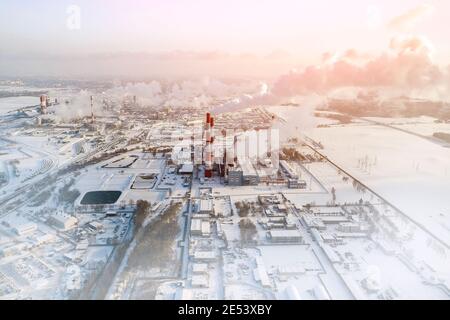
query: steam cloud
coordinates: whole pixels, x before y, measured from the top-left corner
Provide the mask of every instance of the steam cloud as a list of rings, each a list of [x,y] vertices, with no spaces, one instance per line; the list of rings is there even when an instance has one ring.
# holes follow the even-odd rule
[[[77,94],[70,98],[70,103],[68,104],[63,103],[53,108],[55,114],[58,119],[64,121],[68,121],[73,119],[77,119],[89,116],[91,114],[90,99],[91,93],[86,90],[82,90]],[[101,115],[102,111],[100,108],[95,108],[95,115]]]
[[[394,30],[407,31],[411,29],[420,21],[427,16],[428,16],[434,11],[434,7],[428,4],[422,4],[417,7],[412,9],[407,12],[392,19],[389,24],[388,27]]]
[[[142,82],[138,83],[130,83],[123,85],[116,85],[101,94],[84,90],[72,95],[68,99],[71,103],[59,105],[53,109],[58,119],[65,121],[82,118],[91,115],[90,96],[94,95],[94,111],[96,115],[101,115],[105,112],[101,106],[103,98],[121,103],[124,99],[129,99],[136,95],[138,104],[146,108],[155,108],[167,106],[175,108],[189,106],[209,108],[217,99],[230,99],[234,97],[242,95],[247,92],[251,92],[255,91],[258,84],[252,81],[232,82],[228,83],[206,77],[195,80],[188,80],[166,84],[156,81],[146,83]]]
[[[273,94],[280,96],[288,96],[312,93],[326,93],[332,90],[345,87],[374,88],[382,88],[401,90],[405,93],[418,92],[441,96],[448,93],[448,71],[442,69],[432,61],[432,47],[425,38],[413,36],[398,36],[391,39],[389,51],[378,56],[371,58],[360,54],[355,50],[350,50],[340,56],[325,54],[322,64],[317,66],[310,66],[299,72],[291,72],[280,77],[273,87]]]

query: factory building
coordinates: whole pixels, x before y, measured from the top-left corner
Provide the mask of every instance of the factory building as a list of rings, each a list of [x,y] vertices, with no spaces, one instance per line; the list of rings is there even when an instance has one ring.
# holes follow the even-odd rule
[[[15,233],[19,236],[27,235],[28,234],[32,233],[37,230],[37,225],[34,223],[24,223],[17,226],[13,229]]]
[[[290,178],[295,180],[299,179],[299,177],[295,170],[292,167],[286,160],[280,160],[280,165],[281,167],[284,171],[289,177]]]
[[[341,222],[343,223],[339,223],[338,228],[339,231],[346,233],[351,233],[360,232],[361,230],[360,225],[356,223],[348,222]]]
[[[210,113],[206,113],[206,120],[203,126],[203,140],[202,165],[205,178],[212,178],[215,172],[220,177],[224,178],[230,186],[257,185],[262,182],[269,182],[276,178],[277,169],[271,167],[278,168],[268,156],[269,144],[271,144],[270,134],[266,132],[250,133],[246,133],[236,136],[219,135],[216,139],[215,132],[215,118]]]
[[[193,257],[195,262],[206,263],[211,262],[215,262],[217,259],[217,257],[214,251],[195,251],[194,255]]]
[[[268,232],[268,238],[271,242],[276,243],[302,243],[303,240],[301,234],[298,230],[272,230]]]
[[[200,219],[192,219],[191,222],[191,229],[190,231],[191,235],[196,236],[201,236],[202,234],[202,220]]]
[[[291,189],[306,189],[307,185],[306,181],[302,180],[294,179],[288,179],[288,188]]]
[[[265,264],[262,258],[260,257],[256,257],[255,260],[256,264],[256,268],[253,271],[253,275],[255,280],[261,284],[264,288],[271,288],[271,282],[266,269]]]
[[[203,214],[212,214],[213,212],[213,200],[209,199],[202,199],[200,201],[198,213]]]
[[[257,185],[259,182],[259,177],[255,169],[252,164],[248,163],[247,164],[243,166],[243,180],[245,185]]]
[[[64,231],[68,230],[76,226],[78,222],[79,221],[75,218],[76,217],[59,214],[57,214],[49,218],[48,223],[59,229],[60,229]]]
[[[228,172],[228,184],[231,186],[242,186],[243,184],[243,171],[240,169],[233,169]]]
[[[211,229],[210,222],[202,219],[201,219],[196,218],[191,220],[191,229],[190,231],[192,236],[209,237],[211,234]]]

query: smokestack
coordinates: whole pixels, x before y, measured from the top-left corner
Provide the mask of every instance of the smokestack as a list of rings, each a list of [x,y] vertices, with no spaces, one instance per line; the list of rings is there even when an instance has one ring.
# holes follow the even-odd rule
[[[212,116],[210,119],[210,126],[211,134],[210,132],[211,138],[211,143],[214,143],[215,138],[214,133],[214,119]]]
[[[40,98],[40,105],[41,113],[44,114],[46,113],[47,105],[47,99],[46,95],[41,95]]]
[[[212,152],[212,132],[211,128],[212,120],[210,112],[206,113],[206,122],[204,130],[205,136],[205,144],[204,157],[205,173],[205,177],[207,178],[211,178],[212,176],[212,157],[213,159]]]
[[[93,97],[91,94],[90,98],[91,112],[91,123],[94,123],[95,120],[93,106]]]

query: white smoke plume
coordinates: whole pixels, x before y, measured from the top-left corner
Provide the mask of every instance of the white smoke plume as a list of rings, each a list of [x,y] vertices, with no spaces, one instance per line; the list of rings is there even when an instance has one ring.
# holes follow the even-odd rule
[[[103,115],[103,100],[113,101],[119,104],[126,100],[132,100],[135,95],[139,105],[145,108],[171,107],[173,108],[191,106],[208,108],[219,100],[224,100],[241,95],[246,92],[253,92],[257,86],[257,83],[253,81],[229,81],[227,82],[205,77],[200,79],[179,81],[167,84],[157,81],[120,84],[116,84],[111,88],[103,92],[90,92],[86,90],[70,94],[67,98],[59,100],[69,100],[69,104],[61,104],[53,109],[57,118],[61,121],[68,121],[85,117],[91,115],[90,96],[94,95],[94,113],[97,115]]]
[[[272,92],[279,96],[290,96],[314,93],[325,94],[333,90],[346,87],[367,88],[384,88],[388,90],[393,89],[404,94],[414,94],[442,97],[448,95],[448,72],[433,62],[432,57],[433,49],[426,38],[413,36],[396,36],[391,41],[389,51],[372,58],[360,55],[354,50],[350,50],[342,55],[327,55],[321,65],[310,66],[299,72],[291,72],[280,77],[274,86]]]
[[[405,13],[395,17],[389,22],[388,27],[393,30],[405,32],[405,31],[409,31],[415,27],[418,23],[426,17],[431,15],[434,10],[434,6],[427,4],[422,4],[410,10]]]
[[[157,81],[153,81],[149,83],[129,83],[123,86],[116,86],[104,92],[103,96],[116,101],[122,101],[126,98],[136,96],[140,104],[152,107],[160,106],[164,101],[162,88],[160,83]]]
[[[259,90],[254,94],[249,94],[247,93],[240,96],[232,99],[223,104],[219,105],[212,109],[213,114],[218,114],[226,112],[234,112],[248,107],[262,105],[267,105],[275,103],[279,100],[276,96],[272,95],[269,90],[269,86],[265,83],[261,83],[259,86]]]
[[[92,93],[86,90],[83,90],[68,99],[69,103],[65,105],[64,101],[60,104],[51,108],[50,110],[53,110],[58,121],[69,121],[75,119],[79,119],[85,117],[91,116],[91,108],[90,97]],[[98,103],[94,103],[94,111],[95,115],[103,115],[103,111]]]

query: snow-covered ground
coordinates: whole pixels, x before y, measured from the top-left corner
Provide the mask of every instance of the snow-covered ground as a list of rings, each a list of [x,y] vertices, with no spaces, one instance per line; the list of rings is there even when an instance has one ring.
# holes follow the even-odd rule
[[[23,96],[19,97],[16,97],[0,98],[0,115],[3,115],[11,111],[15,110],[19,108],[24,107],[34,106],[39,104],[39,99],[38,97],[28,96]]]
[[[311,127],[311,119],[307,117],[294,117],[298,111],[294,108],[279,107],[270,109],[270,111],[281,115],[286,119],[292,119],[288,128],[297,127],[299,131],[289,132],[288,134],[302,134],[322,143],[325,149],[321,151],[337,164],[355,176],[414,219],[425,226],[437,236],[450,245],[450,183],[450,149],[405,132],[378,125],[348,125],[336,127],[322,128]],[[450,130],[450,124],[439,124],[439,131]],[[407,121],[404,119],[391,119],[387,123]],[[428,119],[418,119],[429,123]],[[407,125],[414,128],[414,123]],[[420,128],[419,132],[427,133]]]
[[[366,119],[374,121],[395,127],[400,129],[409,131],[420,135],[427,136],[431,136],[435,133],[438,132],[450,133],[450,124],[438,122],[435,118],[424,116],[420,117],[410,118],[386,118],[368,117],[364,119]]]

